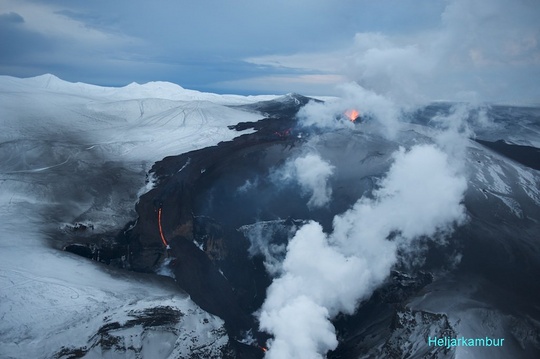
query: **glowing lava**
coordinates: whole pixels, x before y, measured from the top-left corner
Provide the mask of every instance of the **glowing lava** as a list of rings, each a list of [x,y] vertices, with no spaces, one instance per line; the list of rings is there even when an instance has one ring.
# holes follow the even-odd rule
[[[358,117],[359,117],[359,113],[357,110],[353,109],[350,109],[345,112],[345,116],[352,122],[355,122]]]
[[[160,236],[163,243],[168,249],[169,247],[168,243],[166,240],[163,233],[161,222],[162,208],[159,208],[158,211],[158,224]]]

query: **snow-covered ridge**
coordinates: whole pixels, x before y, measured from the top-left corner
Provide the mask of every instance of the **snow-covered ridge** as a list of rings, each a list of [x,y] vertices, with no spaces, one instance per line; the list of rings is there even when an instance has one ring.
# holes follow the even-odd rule
[[[173,100],[192,101],[209,101],[220,104],[227,105],[233,105],[246,104],[254,102],[273,99],[278,96],[272,95],[244,96],[238,95],[224,95],[202,92],[183,88],[179,85],[173,83],[161,81],[154,81],[143,84],[133,82],[123,87],[106,87],[78,82],[74,83],[63,80],[51,74],[46,74],[28,78],[18,78],[6,76],[0,76],[0,91],[13,90],[30,89],[76,95],[84,95],[94,97],[104,97],[111,96],[121,99],[132,99],[153,98]]]
[[[30,78],[22,79],[0,75],[0,124],[3,130],[0,134],[0,142],[24,140],[40,140],[49,141],[53,137],[72,142],[75,136],[85,151],[101,152],[117,160],[142,161],[157,161],[168,155],[174,155],[215,144],[235,137],[239,134],[226,126],[262,119],[262,115],[229,106],[257,101],[260,97],[213,94],[184,89],[176,84],[164,82],[152,82],[141,85],[133,83],[122,88],[106,87],[64,81],[53,75],[49,74]],[[264,100],[275,96],[262,96]]]

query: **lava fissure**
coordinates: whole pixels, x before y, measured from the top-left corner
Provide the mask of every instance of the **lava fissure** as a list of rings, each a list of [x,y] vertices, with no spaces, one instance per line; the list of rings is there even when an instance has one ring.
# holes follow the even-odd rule
[[[161,217],[162,219],[162,210],[161,206],[158,210],[158,224],[161,240],[167,249],[171,248],[170,247],[163,233],[162,224]]]

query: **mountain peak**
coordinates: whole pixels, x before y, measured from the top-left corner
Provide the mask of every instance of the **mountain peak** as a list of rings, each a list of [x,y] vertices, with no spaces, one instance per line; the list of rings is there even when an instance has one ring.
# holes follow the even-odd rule
[[[33,77],[27,78],[27,80],[33,81],[35,84],[41,87],[48,88],[55,87],[55,85],[62,84],[62,83],[66,84],[67,82],[50,73],[46,73],[48,74],[45,74]]]

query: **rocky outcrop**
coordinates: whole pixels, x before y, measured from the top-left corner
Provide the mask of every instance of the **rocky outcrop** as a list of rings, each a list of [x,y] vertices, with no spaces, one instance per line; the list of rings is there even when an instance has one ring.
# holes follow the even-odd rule
[[[104,317],[101,324],[94,334],[88,340],[86,345],[78,347],[63,347],[54,355],[55,359],[95,357],[120,358],[176,358],[205,359],[237,358],[239,345],[230,340],[221,321],[199,310],[184,312],[178,307],[166,305],[139,309],[131,309],[119,310]]]

